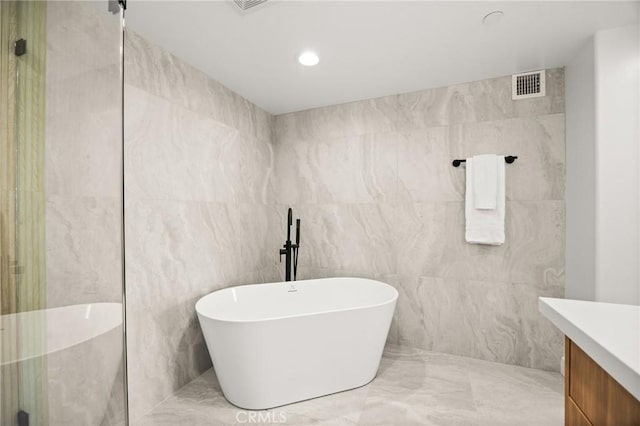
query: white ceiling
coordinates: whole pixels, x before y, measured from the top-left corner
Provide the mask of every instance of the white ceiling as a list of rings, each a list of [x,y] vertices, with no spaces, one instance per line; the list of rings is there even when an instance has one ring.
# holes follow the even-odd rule
[[[276,114],[500,76],[528,70],[564,66],[582,44],[597,30],[632,24],[638,22],[639,2],[536,2],[330,1],[271,1],[247,13],[241,13],[231,1],[159,1],[129,0],[126,18],[127,26],[199,69],[269,112]],[[309,69],[297,63],[297,54],[308,47],[320,55],[320,64]],[[482,25],[483,16],[492,10],[502,10],[506,14],[497,25]]]

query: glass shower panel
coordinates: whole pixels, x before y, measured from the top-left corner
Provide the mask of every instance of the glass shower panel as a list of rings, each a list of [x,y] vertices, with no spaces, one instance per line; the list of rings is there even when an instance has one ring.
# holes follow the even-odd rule
[[[51,1],[0,1],[0,307],[0,422],[3,426],[52,425],[104,426],[126,424],[126,398],[123,308],[123,284],[122,44],[122,12],[116,1]]]

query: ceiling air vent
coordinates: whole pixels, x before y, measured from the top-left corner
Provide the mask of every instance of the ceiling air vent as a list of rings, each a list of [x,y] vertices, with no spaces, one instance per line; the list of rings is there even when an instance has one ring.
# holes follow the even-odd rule
[[[242,10],[245,11],[249,9],[259,5],[267,1],[268,0],[234,0],[235,4]]]
[[[536,71],[518,74],[512,76],[512,100],[546,96],[545,95],[545,70],[540,70]]]

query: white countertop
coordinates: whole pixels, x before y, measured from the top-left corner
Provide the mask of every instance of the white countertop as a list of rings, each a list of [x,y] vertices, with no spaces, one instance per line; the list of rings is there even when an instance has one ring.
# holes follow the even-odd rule
[[[636,398],[640,401],[640,306],[540,297],[539,302],[539,310],[545,316]]]

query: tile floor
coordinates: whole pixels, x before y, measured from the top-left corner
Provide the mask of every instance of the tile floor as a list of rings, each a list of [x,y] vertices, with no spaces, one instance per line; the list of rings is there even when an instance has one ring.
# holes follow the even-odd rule
[[[391,425],[538,426],[561,426],[563,422],[563,379],[561,374],[443,354],[392,346],[385,349],[378,375],[374,381],[364,387],[265,411],[252,412],[239,409],[225,401],[212,369],[206,372],[159,405],[148,415],[134,422],[134,426],[203,426],[241,424],[334,425]]]

